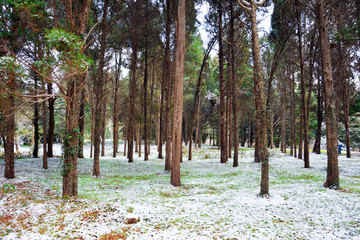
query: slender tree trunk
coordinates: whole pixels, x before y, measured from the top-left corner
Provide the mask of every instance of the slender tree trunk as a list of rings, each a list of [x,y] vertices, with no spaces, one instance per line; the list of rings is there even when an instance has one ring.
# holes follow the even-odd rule
[[[43,101],[43,169],[48,169],[47,148],[47,106],[46,102],[48,101]],[[43,91],[45,94],[45,82],[43,82]]]
[[[104,4],[103,13],[102,29],[101,38],[101,42],[98,73],[97,79],[95,80],[94,89],[96,99],[95,104],[95,110],[94,112],[95,116],[94,127],[97,129],[94,129],[94,158],[93,171],[92,175],[96,177],[100,177],[100,148],[102,128],[102,111],[106,111],[103,108],[103,101],[104,75],[103,70],[104,72],[105,56],[106,45],[107,25],[107,19],[106,21],[107,16],[108,0],[105,0]]]
[[[92,92],[91,96],[92,95],[91,97],[92,101],[92,107],[91,124],[91,139],[90,154],[90,158],[94,157],[93,156],[94,139],[95,125],[94,127],[95,121],[95,110],[94,101],[95,103],[94,97]]]
[[[14,144],[15,122],[15,112],[13,112],[15,107],[15,98],[13,94],[9,94],[8,100],[8,104],[9,110],[5,112],[6,120],[6,141],[4,142],[5,146],[5,172],[4,177],[8,179],[12,179],[15,178],[15,171],[14,150]],[[16,87],[15,84],[15,75],[13,72],[10,77],[10,85],[9,87],[11,92],[15,92]]]
[[[129,112],[128,131],[128,162],[131,163],[133,162],[134,140],[134,135],[135,109],[136,87],[136,71],[137,57],[138,45],[138,41],[136,36],[133,36],[132,41],[132,51],[131,66],[132,76],[130,82],[130,94],[129,92],[130,100]]]
[[[233,3],[234,2],[230,1],[230,32],[229,36],[230,46],[229,44],[230,50],[230,59],[229,63],[230,65],[230,69],[229,73],[230,73],[229,79],[231,80],[231,87],[232,103],[231,101],[233,117],[232,118],[232,123],[233,129],[230,133],[230,136],[232,133],[233,144],[234,150],[233,163],[233,167],[237,167],[239,165],[238,161],[238,157],[239,135],[239,125],[237,115],[238,115],[237,102],[237,87],[235,73],[235,51],[234,46],[235,42],[234,37],[234,8]]]
[[[102,106],[103,104],[102,111],[101,128],[101,156],[105,156],[106,137],[106,112],[107,98],[105,97],[101,100],[103,101]]]
[[[115,74],[114,93],[114,99],[113,118],[113,157],[115,158],[118,151],[119,137],[119,105],[118,100],[119,80],[121,72],[122,53],[122,49],[120,49],[119,55],[119,59],[117,59],[117,55],[115,55],[115,64],[116,70],[115,68],[116,73]]]
[[[267,129],[266,106],[264,94],[264,84],[261,72],[260,44],[259,43],[258,32],[256,18],[256,6],[254,2],[252,2],[252,6],[250,10],[251,23],[252,35],[252,50],[254,62],[254,93],[255,97],[256,117],[256,129],[257,141],[256,141],[258,152],[258,156],[260,160],[261,164],[261,172],[260,195],[263,196],[267,196],[269,193],[269,159],[267,145]]]
[[[81,95],[80,111],[79,116],[78,122],[80,135],[79,141],[78,152],[78,158],[84,158],[83,150],[84,140],[84,134],[85,116],[85,89],[83,89]]]
[[[323,117],[323,111],[322,107],[323,103],[322,94],[322,86],[320,76],[318,76],[318,80],[317,99],[317,126],[316,137],[313,150],[314,153],[319,154],[321,153],[321,147],[320,149],[321,143],[321,129]]]
[[[325,105],[326,121],[327,149],[327,156],[328,160],[327,171],[327,178],[324,187],[332,188],[336,189],[340,187],[339,175],[338,160],[338,134],[337,129],[338,129],[336,116],[335,99],[335,93],[333,84],[332,69],[331,59],[329,38],[328,27],[328,20],[325,8],[325,0],[318,0],[318,7],[319,29],[320,33],[321,45],[322,66],[323,72]]]
[[[225,124],[225,86],[223,72],[223,50],[222,41],[223,35],[222,8],[222,4],[220,0],[218,3],[218,15],[219,19],[218,26],[218,32],[219,54],[219,72],[220,104],[220,109],[219,113],[220,113],[219,117],[220,123],[220,150],[221,152],[220,163],[226,163],[227,161],[227,144]]]
[[[143,86],[144,92],[144,99],[143,97],[144,103],[144,129],[143,127],[144,134],[143,132],[144,138],[144,161],[148,161],[148,146],[147,142],[148,138],[148,128],[147,130],[148,125],[148,121],[147,102],[148,101],[147,96],[148,75],[148,41],[147,32],[146,34],[145,54],[145,58],[144,77],[144,82]]]
[[[54,137],[55,125],[55,112],[54,106],[55,102],[55,98],[50,98],[48,102],[49,119],[48,134],[48,145],[47,156],[50,158],[54,157],[53,148]],[[52,90],[52,83],[50,82],[47,83],[47,88],[48,94],[52,95],[53,91]]]
[[[171,184],[174,186],[181,186],[180,175],[180,165],[182,153],[182,122],[183,100],[183,87],[184,67],[185,45],[185,33],[186,29],[185,14],[185,0],[179,0],[178,5],[177,13],[177,17],[175,22],[176,32],[176,43],[175,66],[175,74],[174,97],[173,129],[172,154]]]
[[[34,105],[34,118],[33,122],[34,126],[34,143],[33,156],[34,158],[38,158],[40,156],[38,155],[39,149],[39,112],[39,104],[36,102]],[[38,78],[39,77],[35,76],[35,94],[37,94],[37,84]]]
[[[171,21],[171,0],[166,0],[166,25],[165,29],[166,31],[166,35],[164,63],[164,75],[165,83],[164,85],[166,94],[166,98],[165,121],[165,136],[166,144],[165,148],[166,152],[165,161],[165,171],[171,171],[171,142],[172,138],[171,133],[171,87],[171,72],[170,67],[171,69],[170,54],[170,43]]]
[[[299,9],[299,4],[298,0],[296,0],[296,7],[297,23],[298,29],[297,33],[298,37],[298,47],[300,59],[300,74],[301,82],[300,80],[301,86],[301,118],[300,123],[299,146],[299,153],[298,158],[302,160],[302,149],[304,146],[304,165],[305,169],[310,167],[309,162],[308,139],[308,135],[306,126],[307,122],[306,120],[307,118],[307,109],[306,98],[305,87],[304,58],[302,38],[302,28],[301,13]]]

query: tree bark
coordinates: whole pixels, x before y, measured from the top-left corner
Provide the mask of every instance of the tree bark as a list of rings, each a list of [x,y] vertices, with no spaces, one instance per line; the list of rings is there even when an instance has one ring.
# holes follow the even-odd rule
[[[102,30],[100,42],[101,46],[100,49],[99,64],[98,73],[96,81],[94,85],[94,91],[96,99],[95,104],[95,110],[94,112],[95,116],[94,127],[98,129],[94,129],[94,156],[93,171],[92,175],[96,177],[100,177],[100,148],[102,128],[101,129],[102,123],[102,118],[104,109],[103,108],[103,101],[104,75],[105,54],[106,46],[107,24],[107,16],[108,0],[105,0],[104,5],[103,11]]]
[[[321,129],[323,117],[323,104],[322,93],[323,85],[322,87],[320,76],[318,76],[318,80],[317,99],[317,125],[316,136],[313,151],[314,153],[319,154],[321,153],[321,147],[320,149],[321,143]]]
[[[232,138],[233,140],[234,153],[233,156],[233,167],[237,167],[239,165],[238,161],[238,157],[239,135],[239,125],[237,116],[238,112],[237,105],[237,87],[235,73],[235,51],[234,47],[235,43],[234,36],[234,8],[233,3],[234,2],[230,1],[230,32],[229,36],[230,58],[229,65],[230,63],[230,75],[229,79],[231,80],[231,84],[232,106],[232,114],[233,112],[232,121],[233,130],[230,134],[230,136],[232,132],[233,136]]]
[[[119,59],[117,59],[117,55],[115,55],[115,74],[114,93],[114,99],[113,118],[113,156],[115,159],[118,151],[119,133],[119,105],[118,100],[119,80],[121,72],[122,54],[122,49],[120,49],[119,55]]]
[[[172,139],[171,132],[171,94],[172,90],[171,77],[171,73],[170,50],[170,42],[171,20],[170,14],[171,8],[171,0],[166,0],[166,38],[165,55],[164,59],[165,75],[165,86],[166,98],[165,121],[165,138],[166,142],[165,149],[166,153],[165,160],[165,171],[171,171],[171,143]]]
[[[83,89],[81,95],[80,111],[79,116],[78,122],[80,135],[79,141],[78,152],[78,158],[84,158],[83,150],[84,140],[84,135],[85,117],[85,89]]]
[[[6,141],[4,142],[5,146],[5,173],[4,177],[8,179],[12,179],[15,178],[15,171],[14,150],[14,144],[15,122],[15,112],[13,112],[15,107],[15,97],[11,93],[8,98],[8,104],[9,109],[5,112],[6,120]],[[15,83],[15,76],[13,72],[10,77],[10,85],[9,87],[11,92],[14,92],[16,88]]]
[[[54,106],[55,102],[55,98],[50,98],[48,102],[49,119],[48,132],[48,145],[47,156],[50,158],[54,157],[53,148],[54,139],[55,121],[55,112]],[[53,93],[52,88],[52,83],[50,82],[47,83],[47,88],[48,94],[52,94]]]
[[[225,86],[223,72],[223,51],[222,40],[223,36],[222,15],[223,15],[222,10],[222,4],[220,0],[218,3],[218,16],[219,20],[218,25],[218,30],[219,36],[218,34],[219,52],[219,77],[220,99],[220,106],[219,113],[220,113],[219,117],[220,123],[220,150],[221,152],[220,163],[226,163],[228,154],[227,151],[227,141],[226,137],[225,120]]]
[[[130,94],[129,92],[130,100],[129,112],[128,131],[128,162],[131,163],[133,162],[134,140],[134,135],[135,113],[135,109],[136,87],[136,71],[137,57],[138,45],[138,41],[136,36],[132,36],[132,50],[131,65],[131,69],[132,75],[130,81]]]
[[[39,116],[39,105],[37,101],[34,105],[34,118],[33,122],[34,128],[34,145],[33,154],[33,158],[37,158],[40,156],[38,155],[39,149]],[[34,77],[35,85],[35,94],[37,94],[38,76],[36,76]]]
[[[178,5],[177,13],[177,17],[175,22],[176,32],[176,43],[175,66],[175,74],[174,97],[174,104],[173,123],[172,156],[171,183],[174,186],[181,186],[180,173],[180,166],[182,151],[182,122],[183,100],[183,88],[184,66],[185,44],[185,33],[186,29],[185,14],[185,0],[179,0]]]
[[[43,103],[43,169],[48,169],[47,148],[47,106],[46,102],[48,102],[44,100]],[[43,82],[43,91],[45,94],[45,82]]]
[[[323,70],[324,91],[325,103],[326,125],[327,147],[327,157],[328,161],[327,168],[327,177],[325,182],[324,187],[336,189],[340,187],[339,175],[338,160],[338,129],[336,116],[335,99],[335,93],[333,84],[332,69],[330,48],[328,28],[328,18],[327,18],[325,2],[324,0],[318,0],[318,9],[319,27],[321,43],[322,68]]]

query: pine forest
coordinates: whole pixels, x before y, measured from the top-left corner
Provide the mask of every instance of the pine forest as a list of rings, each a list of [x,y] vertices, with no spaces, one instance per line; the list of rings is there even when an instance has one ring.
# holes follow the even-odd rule
[[[0,239],[224,239],[360,239],[360,0],[52,0],[0,0]]]

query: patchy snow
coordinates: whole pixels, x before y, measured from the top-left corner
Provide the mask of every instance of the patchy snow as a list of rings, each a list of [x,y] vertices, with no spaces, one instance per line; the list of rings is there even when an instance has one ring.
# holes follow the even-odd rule
[[[232,168],[232,159],[226,164],[219,164],[219,151],[210,147],[194,150],[193,161],[187,161],[185,154],[181,165],[182,187],[174,187],[170,185],[170,174],[164,171],[164,161],[156,158],[156,147],[152,146],[150,160],[145,162],[139,157],[130,165],[122,155],[114,159],[109,156],[101,158],[101,178],[92,178],[92,159],[79,159],[79,199],[61,200],[61,159],[49,159],[49,170],[41,170],[41,159],[26,159],[16,160],[16,179],[8,180],[0,177],[0,239],[108,239],[180,239],[360,239],[360,157],[347,159],[343,156],[339,157],[340,176],[342,189],[337,191],[323,188],[326,176],[326,155],[310,154],[310,169],[303,169],[303,161],[277,151],[272,151],[270,165],[270,195],[268,199],[258,197],[260,177],[260,165],[253,162],[253,150],[241,149],[238,168]],[[4,163],[0,161],[0,172],[4,172]]]

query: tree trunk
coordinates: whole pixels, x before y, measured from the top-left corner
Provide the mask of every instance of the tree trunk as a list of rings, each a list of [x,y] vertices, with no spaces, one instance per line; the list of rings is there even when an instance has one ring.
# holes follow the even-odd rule
[[[231,86],[232,104],[231,102],[232,108],[232,125],[233,129],[230,133],[230,136],[232,133],[233,144],[234,150],[233,163],[233,167],[237,167],[239,165],[238,160],[238,156],[239,134],[239,125],[237,116],[238,112],[237,105],[237,87],[235,75],[235,51],[234,46],[235,42],[234,37],[234,8],[233,3],[234,2],[230,1],[230,32],[229,36],[230,46],[229,44],[230,50],[230,62],[229,60],[230,68],[230,75],[229,79],[231,80]]]
[[[258,154],[261,164],[261,173],[260,196],[267,196],[269,193],[269,158],[267,146],[267,129],[266,106],[264,94],[264,84],[262,76],[259,39],[256,18],[256,5],[253,3],[250,11],[252,35],[252,50],[254,62],[254,93],[255,97],[256,117],[256,130],[257,140],[255,144],[257,144]]]
[[[102,111],[101,128],[101,156],[105,156],[106,137],[106,107],[107,101],[106,94],[105,97],[101,100],[103,101],[102,106],[103,104]]]
[[[185,0],[179,0],[178,5],[177,13],[177,17],[175,22],[176,32],[176,43],[175,66],[175,74],[174,97],[174,104],[173,123],[172,156],[171,183],[174,186],[181,186],[180,175],[180,166],[182,151],[182,122],[183,100],[183,87],[184,67],[185,45],[185,33],[186,29],[185,14]]]
[[[116,158],[116,155],[118,151],[119,135],[119,105],[118,100],[119,80],[121,72],[122,53],[122,49],[120,49],[119,55],[119,59],[117,59],[117,55],[115,55],[115,74],[114,93],[114,99],[113,118],[113,157]]]
[[[144,134],[143,132],[144,138],[144,161],[147,161],[148,159],[148,147],[147,143],[148,137],[148,131],[147,126],[148,128],[148,124],[147,117],[148,119],[147,106],[147,95],[148,75],[148,41],[147,32],[146,34],[145,54],[145,58],[144,77],[144,82],[143,86],[144,92],[144,99],[143,97],[144,103],[144,129],[143,127]]]
[[[318,7],[319,29],[320,33],[321,45],[322,66],[323,72],[325,105],[326,121],[327,150],[327,156],[328,160],[327,169],[327,178],[324,187],[332,188],[336,189],[340,187],[339,177],[338,158],[338,129],[336,116],[335,99],[335,93],[333,85],[332,69],[330,48],[328,28],[328,20],[325,8],[325,0],[318,0],[319,8]]]
[[[48,145],[47,156],[50,158],[54,157],[53,148],[54,137],[55,123],[55,115],[54,108],[55,100],[54,98],[50,98],[48,102],[49,119],[48,132]],[[53,91],[52,90],[52,83],[50,82],[47,83],[47,88],[48,94],[52,95]]]
[[[136,87],[136,71],[137,57],[138,45],[138,41],[136,36],[132,36],[132,50],[131,65],[131,69],[132,75],[130,81],[129,95],[130,97],[129,115],[128,128],[128,162],[131,163],[133,162],[134,140],[134,135],[135,113],[135,109]]]
[[[223,51],[222,40],[223,36],[222,15],[223,15],[222,10],[222,4],[220,0],[218,3],[218,15],[219,19],[218,26],[218,32],[219,54],[219,72],[220,104],[219,114],[220,126],[220,150],[221,152],[220,163],[226,163],[228,154],[227,153],[227,144],[225,124],[225,86],[223,72]]]
[[[310,168],[309,162],[308,139],[308,135],[306,126],[307,122],[306,120],[307,118],[307,111],[306,96],[305,89],[304,62],[304,58],[302,38],[302,28],[301,13],[299,9],[299,4],[298,0],[296,0],[295,5],[296,3],[296,7],[297,23],[298,29],[297,33],[298,37],[298,44],[300,67],[300,75],[301,81],[300,79],[301,87],[301,118],[300,122],[299,145],[299,153],[298,158],[302,160],[302,148],[304,148],[304,167],[306,168]]]
[[[4,142],[5,146],[5,173],[4,177],[8,179],[12,179],[15,178],[15,171],[14,150],[14,144],[15,122],[15,112],[11,112],[14,110],[15,104],[15,99],[14,97],[11,93],[8,98],[9,107],[9,111],[5,112],[6,118],[6,142]],[[10,80],[11,82],[10,91],[15,91],[15,75],[11,73]]]
[[[47,148],[47,106],[46,102],[48,102],[44,100],[43,103],[43,169],[48,169]],[[46,93],[45,86],[45,82],[43,82],[43,92]]]
[[[101,44],[100,51],[99,62],[98,75],[96,81],[94,85],[94,91],[96,99],[95,104],[95,110],[94,112],[95,116],[94,127],[98,129],[94,130],[94,158],[93,171],[92,175],[96,177],[100,177],[100,148],[102,128],[101,129],[102,123],[102,117],[104,109],[103,108],[103,101],[104,101],[103,97],[104,93],[103,94],[104,82],[104,75],[103,70],[104,72],[105,56],[106,45],[107,25],[107,20],[108,0],[104,2],[103,14],[102,29],[100,44]]]
[[[38,155],[39,149],[39,104],[36,102],[34,105],[34,118],[33,122],[34,126],[34,144],[33,155],[32,153],[33,158],[37,158],[40,156]],[[35,86],[37,85],[37,81],[36,79],[35,82]],[[37,79],[37,77],[35,78]],[[35,93],[36,95],[36,92]]]
[[[319,154],[321,153],[321,147],[320,149],[321,143],[321,129],[323,117],[323,109],[322,105],[323,105],[322,93],[323,85],[322,87],[320,76],[318,76],[318,80],[317,99],[317,128],[315,141],[313,151],[314,153]]]
[[[171,1],[167,0],[166,3],[166,35],[164,63],[164,73],[165,83],[164,85],[166,94],[166,98],[165,121],[165,136],[166,144],[165,148],[166,152],[165,161],[165,171],[171,171],[171,142],[172,138],[171,133],[171,87],[171,72],[170,67],[171,69],[170,54],[170,43],[171,21]]]
[[[84,135],[85,117],[85,89],[83,89],[81,95],[80,111],[79,116],[78,122],[80,135],[79,141],[78,152],[78,158],[84,158],[83,150],[84,140]]]

